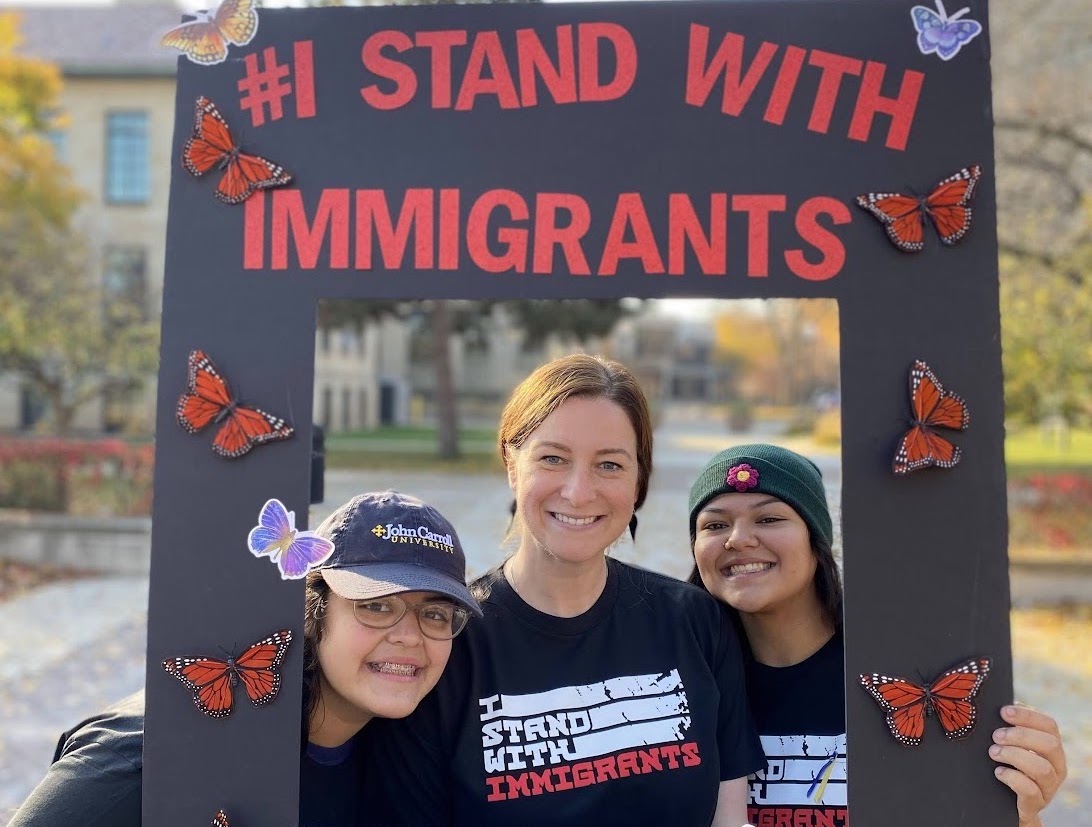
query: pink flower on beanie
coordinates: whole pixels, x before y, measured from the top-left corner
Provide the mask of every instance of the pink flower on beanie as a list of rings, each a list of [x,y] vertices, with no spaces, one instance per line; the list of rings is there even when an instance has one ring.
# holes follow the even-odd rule
[[[743,493],[757,487],[759,482],[759,471],[746,463],[742,463],[729,469],[726,478],[726,484],[732,487],[739,493]]]

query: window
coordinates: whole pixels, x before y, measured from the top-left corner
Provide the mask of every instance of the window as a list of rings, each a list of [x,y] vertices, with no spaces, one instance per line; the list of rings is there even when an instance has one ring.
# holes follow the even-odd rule
[[[147,202],[150,195],[148,136],[148,117],[146,111],[108,112],[107,118],[106,174],[105,195],[107,203],[130,204],[142,204]]]
[[[324,386],[322,390],[322,402],[320,423],[324,430],[329,430],[332,422],[333,390],[330,386]]]
[[[20,429],[29,431],[34,428],[36,424],[45,418],[48,408],[48,401],[36,387],[28,384],[23,384],[20,389]]]
[[[339,345],[340,353],[345,356],[351,356],[354,351],[358,349],[357,342],[358,337],[356,331],[349,327],[339,329]]]
[[[119,334],[132,324],[147,322],[149,317],[146,264],[146,251],[139,247],[107,247],[103,250],[103,318],[108,335]],[[135,389],[108,384],[103,393],[102,428],[107,433],[122,432],[141,422],[140,395]]]
[[[103,292],[107,319],[124,323],[128,321],[148,321],[149,316],[147,288],[146,251],[138,247],[105,247],[103,261]]]
[[[352,429],[352,393],[350,388],[344,387],[342,390],[342,431],[348,431]]]

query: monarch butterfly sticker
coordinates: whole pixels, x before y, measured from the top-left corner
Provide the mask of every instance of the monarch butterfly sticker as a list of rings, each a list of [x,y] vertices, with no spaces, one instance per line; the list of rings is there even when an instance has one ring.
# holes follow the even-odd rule
[[[191,61],[200,65],[215,65],[227,59],[229,45],[244,46],[252,41],[258,29],[258,17],[255,0],[224,0],[214,12],[200,11],[193,12],[198,20],[183,23],[170,29],[161,38],[161,45],[179,50]]]
[[[277,696],[281,683],[281,677],[278,671],[292,638],[292,631],[285,629],[274,633],[249,647],[240,656],[221,659],[210,657],[177,657],[162,661],[164,669],[193,692],[193,703],[205,714],[215,719],[229,716],[233,709],[233,690],[240,682],[253,705],[262,706],[272,702]]]
[[[211,823],[211,827],[230,827],[230,823],[224,810],[220,809],[215,814]]]
[[[924,198],[898,193],[867,193],[857,196],[856,203],[880,221],[892,243],[902,252],[920,252],[924,247],[925,216],[929,217],[942,243],[950,247],[961,241],[970,230],[972,214],[970,203],[982,173],[981,166],[974,165],[962,169],[940,182]]]
[[[194,176],[200,177],[217,168],[222,173],[214,197],[227,204],[243,203],[255,190],[287,185],[293,177],[279,165],[262,157],[242,152],[233,138],[225,120],[214,103],[202,95],[196,99],[194,134],[185,142],[182,158],[183,167]]]
[[[289,511],[278,499],[269,499],[259,513],[259,524],[250,531],[247,540],[249,551],[257,557],[267,556],[278,565],[282,579],[301,579],[312,569],[328,559],[334,550],[334,544],[328,539],[317,536],[311,531],[296,531],[294,511]]]
[[[989,673],[990,663],[989,658],[974,658],[958,665],[945,672],[925,687],[899,677],[890,677],[876,673],[859,675],[859,679],[862,686],[886,712],[886,721],[891,734],[902,744],[913,747],[921,743],[924,732],[926,718],[935,715],[949,740],[963,738],[973,730],[977,715],[976,708],[971,702]]]
[[[970,425],[970,414],[965,402],[956,394],[946,392],[934,373],[924,361],[917,360],[911,369],[909,377],[910,400],[913,418],[911,426],[900,439],[892,464],[893,472],[902,475],[930,466],[949,468],[955,466],[961,458],[961,449],[937,433],[937,428],[964,430]]]
[[[211,447],[215,453],[227,458],[237,458],[247,453],[254,447],[269,441],[287,439],[293,435],[294,429],[281,418],[259,409],[243,406],[235,399],[226,381],[206,354],[200,350],[194,350],[189,354],[186,392],[180,397],[176,410],[176,418],[181,427],[193,435],[211,424],[221,424]]]

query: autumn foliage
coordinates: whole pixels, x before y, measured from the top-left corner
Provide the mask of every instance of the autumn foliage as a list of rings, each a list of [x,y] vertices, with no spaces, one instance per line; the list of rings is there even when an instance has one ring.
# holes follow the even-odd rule
[[[21,508],[52,512],[126,516],[149,514],[151,504],[151,490],[154,450],[152,444],[130,444],[118,439],[96,440],[78,440],[54,438],[34,439],[0,439],[0,508]]]

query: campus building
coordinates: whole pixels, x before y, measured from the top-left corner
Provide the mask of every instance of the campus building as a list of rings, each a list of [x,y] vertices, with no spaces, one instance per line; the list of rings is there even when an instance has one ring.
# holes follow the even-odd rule
[[[57,63],[65,79],[61,105],[65,128],[51,137],[60,158],[70,167],[75,184],[87,195],[76,222],[90,243],[89,276],[102,282],[108,294],[135,300],[150,321],[158,318],[161,306],[170,177],[182,169],[172,154],[177,53],[158,44],[162,33],[179,22],[183,12],[171,3],[122,3],[112,6],[29,6],[3,9],[19,14],[20,54]],[[316,346],[315,420],[337,431],[404,422],[409,414],[408,362],[409,335],[395,319],[357,329],[318,332]],[[154,424],[155,377],[150,375],[142,392],[88,404],[79,411],[76,426],[80,431],[150,433]],[[0,375],[0,431],[32,431],[45,413],[44,404],[13,375]],[[184,366],[179,367],[180,393]]]
[[[20,16],[21,54],[57,63],[65,81],[60,103],[66,126],[51,139],[86,198],[76,223],[90,243],[89,275],[104,285],[108,294],[129,299],[143,308],[146,320],[157,320],[161,309],[169,187],[172,174],[184,174],[172,151],[177,53],[158,44],[162,33],[180,21],[183,11],[171,3],[124,2],[111,6],[29,6],[13,9]],[[449,348],[463,422],[492,423],[512,387],[538,365],[552,357],[583,349],[632,361],[654,399],[719,399],[727,378],[709,359],[707,342],[682,339],[670,321],[631,322],[619,329],[616,342],[554,335],[530,346],[515,320],[499,306],[492,307],[472,330],[453,333]],[[427,319],[420,313],[317,331],[313,420],[332,433],[406,423],[427,424],[435,414],[435,375]],[[80,410],[75,426],[82,432],[151,433],[154,424],[155,376],[149,376],[142,392],[91,402]],[[44,404],[13,375],[0,375],[0,431],[31,432],[46,413]],[[179,393],[184,379],[184,364],[178,364]],[[212,202],[209,209],[233,209]]]
[[[64,79],[61,107],[66,127],[51,137],[59,158],[70,167],[74,182],[86,195],[76,223],[89,242],[90,277],[100,279],[108,293],[136,300],[148,319],[157,318],[161,304],[168,192],[172,165],[170,155],[173,124],[175,56],[158,46],[156,33],[178,23],[181,12],[170,4],[91,7],[31,7],[7,9],[18,13],[22,54],[58,64]],[[154,411],[154,377],[150,377],[146,392],[135,397],[88,404],[80,411],[76,425],[82,430],[150,430]],[[42,402],[10,376],[0,387],[0,429],[32,429],[44,413]]]

